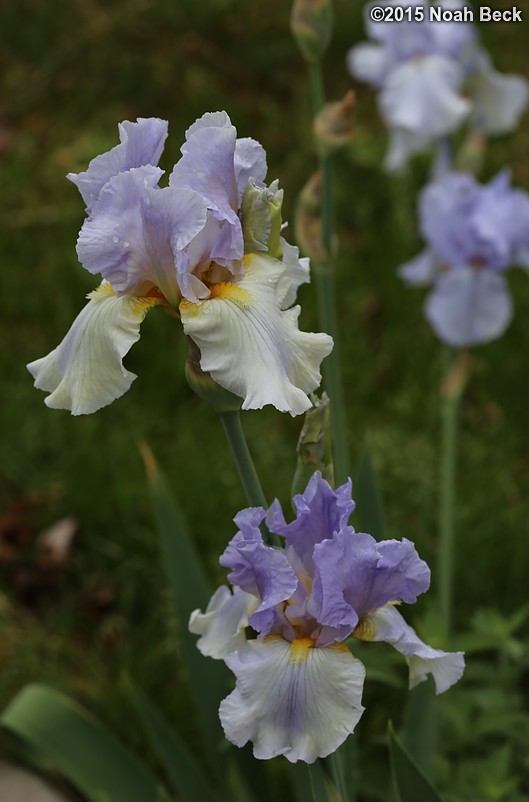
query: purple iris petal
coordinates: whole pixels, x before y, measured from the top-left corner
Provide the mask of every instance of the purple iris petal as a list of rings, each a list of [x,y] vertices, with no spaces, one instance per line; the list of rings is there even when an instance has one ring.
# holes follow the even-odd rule
[[[89,219],[85,221],[80,233],[77,248],[79,259],[89,272],[101,274],[120,293],[136,292],[145,282],[158,286],[171,303],[177,304],[179,300],[179,288],[177,282],[177,269],[185,258],[181,251],[204,228],[207,213],[204,201],[198,194],[189,190],[157,189],[162,172],[158,167],[146,166],[133,169],[113,177],[104,187]]]
[[[70,173],[66,177],[77,186],[86,204],[87,212],[91,211],[104,185],[114,176],[129,169],[149,165],[157,166],[167,135],[168,125],[166,121],[156,118],[138,118],[137,122],[124,121],[118,125],[120,139],[120,143],[109,151],[96,157],[91,161],[87,170],[78,174]]]
[[[266,152],[260,143],[251,138],[240,138],[236,140],[234,159],[234,167],[239,194],[240,198],[250,178],[254,179],[257,182],[263,182],[266,176],[267,171]]]
[[[275,606],[288,599],[295,591],[298,580],[283,551],[264,545],[259,527],[266,515],[264,508],[249,508],[238,514],[234,520],[240,529],[219,559],[221,565],[231,570],[227,577],[233,585],[258,597],[261,602],[249,619],[249,624],[265,636],[277,622],[277,612]]]
[[[476,264],[496,269],[502,269],[508,267],[517,249],[529,241],[529,194],[511,189],[509,173],[503,172],[487,185],[482,187],[470,174],[453,173],[427,186],[421,195],[419,209],[423,235],[441,261],[453,266]]]
[[[306,572],[312,577],[314,571],[312,559],[315,544],[332,537],[334,533],[340,531],[346,524],[356,505],[351,497],[352,488],[351,479],[334,491],[318,471],[312,475],[303,494],[294,496],[293,501],[296,512],[296,519],[289,524],[286,523],[278,501],[271,506],[267,516],[267,524],[272,531],[286,539],[287,550],[292,550]]]
[[[321,634],[318,645],[326,645],[334,640],[344,640],[344,630],[350,634],[363,614],[380,607],[391,601],[415,602],[418,595],[426,591],[430,582],[430,571],[425,562],[419,558],[413,544],[408,539],[377,542],[372,536],[362,533],[356,533],[349,527],[343,529],[332,538],[316,545],[314,551],[315,576],[312,591],[311,611],[321,625],[336,629],[336,636],[332,636],[332,630]]]
[[[425,314],[441,340],[452,346],[463,347],[481,344],[499,337],[507,327],[512,317],[512,305],[507,283],[502,275],[491,270],[464,267],[451,269],[439,277],[434,288],[426,300]]]
[[[244,249],[242,229],[238,214],[240,196],[235,167],[236,138],[236,130],[224,112],[206,115],[191,126],[186,135],[186,142],[182,147],[182,157],[175,166],[170,177],[170,186],[187,188],[195,190],[205,198],[213,216],[218,221],[220,228],[219,238],[212,248],[211,258],[229,268],[233,262],[241,261]]]

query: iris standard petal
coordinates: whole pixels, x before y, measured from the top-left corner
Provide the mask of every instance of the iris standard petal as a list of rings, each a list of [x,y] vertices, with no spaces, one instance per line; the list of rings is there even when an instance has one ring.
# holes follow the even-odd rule
[[[249,180],[251,178],[258,182],[263,182],[267,173],[267,169],[266,152],[260,143],[250,137],[245,138],[238,138],[235,143],[234,164],[235,175],[240,199]]]
[[[236,588],[233,593],[224,585],[218,588],[212,596],[204,613],[197,609],[191,613],[189,621],[189,631],[194,634],[202,635],[197,642],[197,647],[203,655],[218,659],[223,659],[230,653],[243,647],[246,641],[244,631],[248,624],[248,614],[258,605],[255,597]]]
[[[77,245],[78,256],[85,269],[94,274],[100,273],[120,293],[137,292],[145,282],[157,286],[173,305],[178,305],[182,289],[195,300],[196,292],[191,294],[187,283],[182,278],[182,269],[187,273],[188,263],[181,251],[204,229],[207,218],[207,207],[200,195],[188,189],[156,188],[163,171],[148,166],[130,170],[112,178],[104,187],[90,217],[81,229]]]
[[[320,624],[336,629],[335,635],[328,629],[318,638],[318,645],[325,645],[333,640],[342,640],[353,630],[364,613],[378,608],[390,601],[415,602],[418,595],[426,591],[430,583],[430,569],[418,555],[412,542],[406,539],[377,542],[370,534],[356,533],[350,527],[346,527],[329,539],[315,545],[313,557],[315,572],[310,610]]]
[[[51,408],[70,410],[73,415],[92,413],[123,395],[129,388],[136,376],[124,368],[122,360],[132,346],[139,338],[139,327],[147,312],[160,302],[158,298],[118,297],[110,284],[103,284],[88,296],[89,302],[77,317],[62,342],[49,355],[26,365],[35,380],[34,386],[51,394],[44,401]]]
[[[287,525],[278,502],[272,505],[267,516],[267,524],[271,531],[285,538],[287,550],[292,550],[308,576],[312,578],[314,574],[313,553],[315,545],[325,539],[329,538],[346,526],[349,518],[355,507],[355,502],[351,499],[352,484],[350,479],[334,491],[317,470],[311,477],[303,494],[295,495],[292,501],[296,511],[296,519]]]
[[[70,173],[66,177],[77,186],[85,202],[88,212],[90,212],[98,198],[102,188],[113,176],[130,169],[147,165],[157,166],[167,135],[168,125],[166,121],[156,118],[138,118],[137,122],[124,121],[118,125],[120,143],[109,151],[96,157],[91,161],[87,170],[78,174]]]
[[[434,288],[426,300],[425,307],[425,315],[441,340],[451,346],[464,347],[486,343],[500,336],[506,329],[512,317],[512,303],[506,280],[500,273],[490,270],[471,267],[452,268],[440,275]]]
[[[263,641],[249,640],[244,649],[227,656],[226,662],[237,678],[236,688],[220,705],[220,719],[227,738],[240,747],[252,740],[256,759],[267,759],[283,754],[292,763],[300,760],[309,763],[333,753],[354,729],[364,710],[361,701],[365,669],[342,644],[323,649],[313,647],[313,642],[308,638],[288,642],[280,638],[270,637]]]
[[[230,282],[212,286],[210,298],[197,304],[182,302],[180,306],[181,317],[185,333],[193,339],[202,352],[201,368],[223,387],[243,398],[242,409],[255,409],[270,404],[293,415],[301,414],[312,405],[306,393],[312,392],[321,382],[320,366],[322,359],[332,351],[332,338],[323,333],[307,333],[299,331],[297,322],[299,306],[283,312],[278,294],[278,284],[286,269],[282,263],[269,257],[251,254],[244,257],[244,274]]]
[[[422,191],[419,198],[419,210],[421,229],[423,235],[441,262],[456,266],[470,262],[474,258],[480,255],[476,250],[477,243],[472,234],[470,223],[475,210],[480,201],[481,187],[472,175],[465,173],[450,173],[440,180],[428,184]]]
[[[427,678],[428,674],[432,674],[436,687],[436,694],[442,693],[458,681],[463,674],[465,665],[463,652],[454,652],[448,653],[440,650],[434,649],[423,642],[393,606],[387,605],[369,614],[361,623],[357,636],[366,640],[387,642],[401,653],[406,656],[409,666],[409,688],[413,688]]]

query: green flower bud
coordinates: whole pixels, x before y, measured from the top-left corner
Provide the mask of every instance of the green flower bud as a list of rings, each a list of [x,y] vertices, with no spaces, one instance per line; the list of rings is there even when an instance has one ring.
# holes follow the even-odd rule
[[[277,259],[282,259],[282,251],[280,243],[281,226],[282,222],[281,215],[283,196],[283,190],[279,189],[277,180],[273,181],[269,187],[259,187],[254,180],[250,179],[244,191],[242,201],[242,224],[245,253],[263,253]]]
[[[291,29],[294,37],[306,61],[313,62],[320,60],[330,41],[332,32],[332,7],[331,0],[294,0],[291,17]]]
[[[201,355],[198,347],[191,338],[188,337],[188,358],[185,365],[185,373],[187,381],[191,389],[201,398],[209,403],[218,414],[239,410],[243,400],[219,385],[212,379],[209,373],[202,371],[200,364],[200,359]]]
[[[354,128],[355,95],[353,91],[349,90],[341,101],[325,104],[314,120],[314,132],[317,144],[320,150],[327,154],[333,153],[351,142],[353,138]]]
[[[298,461],[292,487],[292,495],[303,492],[310,477],[317,470],[321,471],[323,477],[333,486],[334,482],[334,472],[332,454],[330,426],[330,400],[324,391],[320,399],[315,394],[311,395],[313,407],[306,412],[304,423],[297,445]]]

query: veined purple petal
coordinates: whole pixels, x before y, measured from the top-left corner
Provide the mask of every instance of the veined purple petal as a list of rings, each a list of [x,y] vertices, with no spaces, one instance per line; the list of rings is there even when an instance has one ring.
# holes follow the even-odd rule
[[[316,545],[314,551],[315,576],[312,591],[311,612],[321,625],[336,628],[336,637],[331,634],[319,636],[318,645],[325,645],[332,640],[344,639],[344,630],[352,632],[363,614],[376,609],[391,601],[415,602],[418,595],[426,591],[430,582],[430,571],[425,562],[419,558],[412,542],[406,539],[401,541],[389,540],[378,542],[368,534],[356,533],[350,528],[344,528],[332,538]]]
[[[265,510],[261,508],[249,508],[236,515],[235,522],[240,528],[220,558],[219,563],[230,570],[228,578],[232,584],[257,597],[261,602],[249,619],[250,625],[265,636],[276,623],[274,607],[289,598],[295,591],[298,580],[283,551],[264,544],[258,527],[265,517]]]
[[[207,216],[206,205],[198,194],[186,189],[178,190],[171,188],[158,189],[157,184],[162,174],[159,168],[148,166],[129,170],[110,179],[103,189],[89,219],[84,223],[79,236],[77,247],[78,256],[84,267],[93,274],[100,273],[120,293],[135,293],[145,282],[157,286],[171,303],[178,305],[180,293],[177,280],[177,267],[180,263],[179,254],[192,239],[204,228]]]
[[[138,118],[137,122],[124,121],[118,125],[120,143],[109,151],[96,157],[91,161],[87,170],[78,174],[70,173],[66,177],[77,186],[85,202],[88,212],[90,212],[98,198],[102,188],[112,177],[130,169],[147,165],[157,166],[167,136],[168,122],[157,118]]]
[[[351,497],[352,485],[350,480],[335,491],[330,486],[322,477],[318,470],[311,476],[304,493],[294,496],[293,501],[297,518],[288,525],[285,520],[279,502],[273,504],[267,516],[267,524],[272,531],[285,538],[287,550],[292,550],[304,569],[311,578],[314,574],[313,557],[314,546],[327,538],[331,538],[335,532],[339,532],[346,524],[356,505]]]
[[[244,250],[242,227],[237,213],[239,208],[240,198],[235,165],[236,143],[236,131],[225,111],[205,115],[192,125],[186,135],[186,141],[182,148],[182,156],[175,166],[170,177],[170,186],[187,188],[198,192],[207,202],[213,216],[219,223],[219,236],[211,248],[210,258],[222,265],[231,269],[241,260]]]

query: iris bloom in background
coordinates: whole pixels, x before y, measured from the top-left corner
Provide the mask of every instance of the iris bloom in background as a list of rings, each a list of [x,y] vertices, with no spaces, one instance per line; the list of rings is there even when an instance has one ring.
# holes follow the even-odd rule
[[[432,674],[439,694],[461,678],[464,668],[463,653],[447,653],[425,645],[394,606],[400,602],[413,603],[430,585],[430,570],[408,539],[377,541],[368,534],[358,533],[347,523],[354,506],[350,481],[334,491],[318,472],[312,476],[304,493],[293,498],[297,519],[287,524],[277,499],[268,510],[248,507],[234,518],[239,530],[219,560],[228,570],[233,592],[225,585],[217,590],[204,613],[195,610],[190,617],[190,631],[201,635],[197,645],[203,654],[224,660],[237,678],[235,690],[220,704],[220,718],[227,738],[240,747],[252,740],[255,758],[266,759],[283,754],[291,763],[300,760],[310,763],[335,751],[354,729],[363,712],[361,701],[365,669],[344,644],[349,637],[390,643],[408,659],[410,688]],[[284,539],[284,549],[265,545],[259,527],[264,520],[271,531]],[[258,638],[246,639],[245,628],[251,626]]]
[[[103,280],[58,347],[47,356],[28,365],[37,387],[51,394],[45,399],[49,407],[68,409],[74,414],[91,413],[127,392],[135,376],[124,368],[122,360],[139,336],[139,327],[147,312],[156,306],[177,312],[185,330],[201,351],[201,367],[220,385],[243,399],[242,408],[259,408],[268,403],[295,416],[311,407],[307,394],[320,384],[319,364],[333,347],[329,335],[300,332],[297,325],[300,306],[291,307],[299,285],[309,280],[308,259],[299,259],[298,250],[280,237],[282,192],[274,181],[268,188],[263,182],[267,171],[265,152],[260,144],[251,138],[239,138],[226,112],[206,113],[188,129],[180,158],[163,189],[158,185],[164,172],[157,166],[167,134],[167,122],[154,118],[119,124],[120,144],[91,162],[86,172],[67,176],[76,184],[86,204],[87,218],[78,236],[77,257],[89,273],[100,274]]]
[[[529,194],[521,190],[511,189],[509,172],[502,172],[486,185],[480,185],[471,174],[452,173],[426,186],[419,198],[420,227],[428,246],[417,258],[399,268],[400,276],[411,285],[435,285],[425,302],[425,314],[440,339],[451,346],[462,347],[477,345],[498,338],[504,331],[512,318],[512,304],[504,272],[514,264],[529,268]]]
[[[473,23],[469,21],[431,21],[429,14],[430,4],[425,0],[403,4],[419,10],[416,18],[422,14],[422,21],[374,22],[370,17],[371,7],[380,3],[368,4],[365,14],[366,30],[372,42],[359,44],[350,50],[347,57],[349,69],[353,76],[374,86],[379,92],[378,99],[380,112],[390,131],[390,141],[385,163],[387,170],[398,170],[405,166],[410,156],[429,147],[441,138],[454,132],[464,120],[490,134],[499,134],[511,131],[516,125],[529,99],[529,83],[520,76],[501,74],[495,70],[487,53],[480,45]],[[461,0],[440,0],[432,6],[455,12],[470,6]],[[400,0],[391,0],[383,5],[401,7]]]

